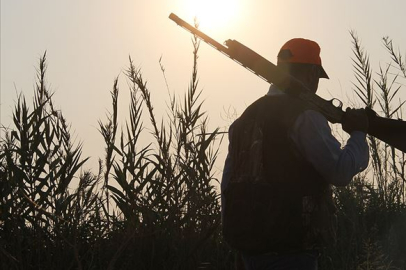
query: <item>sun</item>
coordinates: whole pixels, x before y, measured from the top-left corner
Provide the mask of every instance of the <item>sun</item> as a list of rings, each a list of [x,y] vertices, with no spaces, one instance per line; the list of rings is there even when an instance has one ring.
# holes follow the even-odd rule
[[[199,25],[199,29],[203,31],[214,31],[217,29],[225,28],[233,23],[237,19],[239,11],[239,1],[235,0],[188,0],[187,3],[188,7],[187,8],[189,14],[196,18]]]

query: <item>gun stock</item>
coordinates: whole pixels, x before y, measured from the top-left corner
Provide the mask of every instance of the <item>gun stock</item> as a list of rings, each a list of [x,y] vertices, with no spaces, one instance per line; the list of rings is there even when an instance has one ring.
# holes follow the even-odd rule
[[[378,139],[399,150],[406,153],[406,121],[399,119],[392,119],[378,116],[375,112],[367,108],[367,112],[369,123],[368,134]]]
[[[275,84],[279,89],[284,91],[288,94],[293,95],[307,102],[311,108],[320,112],[332,123],[341,123],[344,113],[341,102],[338,106],[334,104],[334,99],[330,100],[325,100],[312,92],[301,82],[289,74],[280,69],[275,65],[254,51],[235,40],[226,40],[225,46],[221,44],[172,13],[169,18],[196,36],[239,64],[269,83]],[[373,136],[393,147],[406,153],[406,122],[402,120],[389,119],[377,116],[375,112],[369,109],[368,113],[369,125],[368,134]]]

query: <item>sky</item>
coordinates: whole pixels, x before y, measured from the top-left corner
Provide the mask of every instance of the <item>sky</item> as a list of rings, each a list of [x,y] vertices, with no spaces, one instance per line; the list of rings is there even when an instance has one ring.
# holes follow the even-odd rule
[[[46,50],[48,67],[47,80],[49,88],[54,94],[53,99],[55,107],[61,110],[70,124],[75,141],[83,143],[83,155],[92,157],[86,166],[92,168],[103,155],[104,144],[98,129],[98,120],[105,120],[111,105],[110,93],[114,80],[118,75],[121,94],[119,100],[121,125],[128,119],[128,88],[124,73],[128,66],[129,55],[141,71],[149,89],[157,118],[166,121],[168,93],[159,62],[163,64],[170,92],[181,98],[187,89],[193,62],[191,35],[168,18],[172,12],[192,25],[195,15],[201,24],[199,29],[221,43],[228,39],[236,39],[274,63],[280,47],[289,39],[299,37],[311,39],[319,43],[323,65],[331,80],[320,81],[318,94],[326,99],[339,98],[348,106],[348,97],[354,97],[352,82],[355,82],[352,64],[352,46],[349,32],[354,29],[370,57],[373,70],[377,71],[379,65],[385,66],[390,60],[382,44],[382,37],[388,36],[392,38],[396,49],[406,52],[406,36],[404,32],[406,1],[402,0],[337,1],[321,0],[296,1],[292,0],[140,0],[85,0],[56,1],[52,0],[1,0],[1,125],[12,128],[12,112],[17,97],[21,92],[28,100],[32,98],[39,59]],[[229,113],[235,111],[238,116],[252,102],[266,93],[270,85],[202,42],[199,53],[199,87],[203,90],[202,99],[212,128],[219,127],[225,131],[230,124]],[[223,141],[217,167],[220,173],[226,152],[227,141]]]

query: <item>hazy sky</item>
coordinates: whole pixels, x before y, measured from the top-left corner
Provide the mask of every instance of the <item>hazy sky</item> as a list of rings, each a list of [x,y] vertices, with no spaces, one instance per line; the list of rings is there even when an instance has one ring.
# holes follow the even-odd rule
[[[36,68],[40,57],[46,49],[48,62],[48,83],[54,94],[55,107],[60,108],[71,125],[77,141],[84,143],[84,156],[91,156],[90,167],[102,154],[104,146],[102,138],[99,134],[97,121],[105,118],[106,111],[110,109],[110,94],[115,76],[120,76],[120,108],[121,124],[125,121],[128,105],[128,88],[123,72],[128,66],[128,58],[130,54],[136,66],[140,67],[151,92],[158,119],[165,118],[165,103],[168,99],[166,87],[158,62],[161,56],[171,92],[180,97],[186,91],[190,77],[192,62],[191,35],[167,18],[171,11],[191,24],[196,13],[200,18],[201,30],[220,42],[234,38],[274,62],[280,46],[286,41],[294,37],[302,37],[315,40],[320,44],[323,64],[331,79],[322,81],[318,93],[325,98],[339,97],[345,102],[347,94],[352,96],[353,75],[350,30],[355,30],[369,54],[375,70],[390,61],[381,40],[384,35],[393,38],[395,46],[406,52],[406,36],[404,31],[406,0],[367,1],[289,0],[272,1],[258,0],[169,0],[165,1],[151,0],[119,0],[115,1],[99,0],[74,0],[66,1],[44,0],[1,0],[1,124],[10,127],[13,106],[18,94],[22,93],[30,100],[34,88]],[[254,100],[266,93],[269,85],[208,46],[202,43],[200,52],[199,65],[200,86],[212,127],[227,127],[229,122],[224,116],[224,111],[231,107],[240,113]],[[223,164],[226,141],[219,160],[219,169]]]

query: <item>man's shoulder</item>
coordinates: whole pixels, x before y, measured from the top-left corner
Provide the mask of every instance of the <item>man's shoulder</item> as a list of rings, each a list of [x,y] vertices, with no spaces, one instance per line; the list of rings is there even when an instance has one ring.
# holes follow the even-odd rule
[[[288,95],[264,95],[249,105],[244,112],[249,112],[255,110],[261,109],[262,108],[270,110],[281,107],[291,106],[295,106],[296,104],[301,103],[301,101],[291,97]]]
[[[248,106],[241,115],[240,117],[235,120],[230,128],[244,122],[249,119],[254,120],[259,120],[267,122],[283,122],[291,126],[299,117],[301,122],[308,122],[308,121],[320,123],[327,123],[326,119],[320,112],[310,109],[306,103],[299,99],[288,95],[266,95],[259,98]]]
[[[318,111],[311,109],[306,109],[298,116],[299,121],[309,121],[319,123],[328,124],[328,122],[326,118],[323,114]]]

